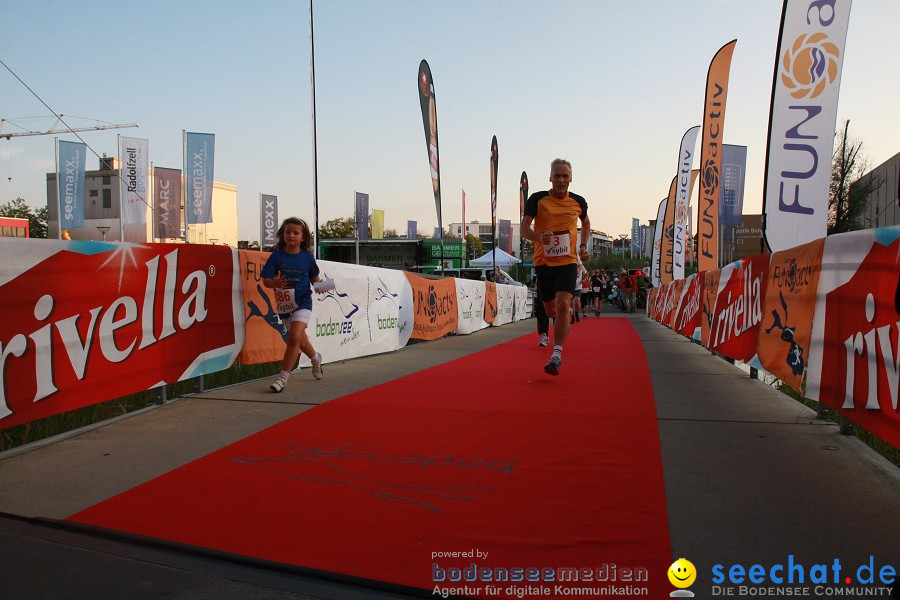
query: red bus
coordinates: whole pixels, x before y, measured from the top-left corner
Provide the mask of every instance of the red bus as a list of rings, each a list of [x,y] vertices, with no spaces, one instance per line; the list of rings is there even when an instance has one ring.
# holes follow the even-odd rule
[[[29,230],[29,220],[24,218],[0,217],[0,237],[21,237],[26,238],[30,237]]]

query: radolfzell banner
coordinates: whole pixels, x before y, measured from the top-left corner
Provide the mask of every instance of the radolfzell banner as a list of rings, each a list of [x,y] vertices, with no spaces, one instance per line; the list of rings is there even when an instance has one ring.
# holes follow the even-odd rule
[[[766,241],[772,251],[784,250],[826,236],[833,144],[843,59],[852,0],[831,1],[785,0],[774,70],[765,174],[763,207]]]
[[[214,182],[214,170],[215,138],[214,134],[186,132],[185,137],[185,163],[184,167],[185,177],[185,220],[187,224],[212,223],[212,201]]]
[[[260,194],[260,236],[259,241],[261,249],[272,247],[278,243],[277,232],[280,227],[278,212],[278,197],[273,195]]]
[[[457,334],[469,334],[482,329],[488,326],[483,319],[485,300],[485,282],[457,278],[455,281],[457,297],[458,319]]]
[[[155,167],[154,172],[154,191],[153,202],[154,208],[153,212],[156,226],[156,237],[160,239],[177,238],[182,238],[181,221],[182,212],[181,208],[182,176],[181,170]]]
[[[698,271],[719,269],[719,219],[718,214],[721,165],[721,152],[724,141],[725,114],[731,61],[736,42],[733,40],[721,48],[714,57],[709,68],[706,87],[700,159],[701,183],[699,193],[697,228],[698,244]]]
[[[440,171],[435,91],[431,72],[427,61],[421,60],[418,72],[418,86],[420,105],[423,121],[426,145],[429,160],[438,227],[441,233],[440,237],[443,238],[443,232],[441,202]]]
[[[206,245],[154,244],[139,245],[86,241],[29,240],[0,237],[0,254],[5,257],[0,273],[0,289],[4,318],[0,322],[3,364],[0,392],[0,429],[230,367],[242,345],[244,330],[237,255],[230,247]]]
[[[700,130],[700,126],[695,126],[688,129],[682,137],[678,159],[676,200],[673,237],[674,241],[672,260],[672,275],[675,280],[684,278],[685,264],[687,253],[685,240],[691,216],[689,206],[690,198],[696,171],[692,167],[694,160],[697,135]]]
[[[86,154],[86,145],[78,142],[57,141],[57,183],[60,235],[64,229],[84,228],[84,197]]]
[[[149,140],[119,136],[120,192],[121,212],[123,222],[127,224],[143,224],[147,223],[149,157],[148,159]]]

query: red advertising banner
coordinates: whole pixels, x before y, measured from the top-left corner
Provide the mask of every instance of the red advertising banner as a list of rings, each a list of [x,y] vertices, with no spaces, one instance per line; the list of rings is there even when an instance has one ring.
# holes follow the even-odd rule
[[[735,360],[750,363],[756,357],[757,339],[759,328],[763,315],[763,300],[765,295],[770,255],[764,254],[746,258],[740,262],[727,265],[720,271],[719,286],[712,318],[711,330],[707,348]]]
[[[816,302],[816,292],[821,267],[824,238],[797,247],[771,254],[763,311],[763,320],[759,328],[757,346],[758,358],[763,368],[777,377],[799,393],[803,393],[802,384],[810,349],[813,316]]]
[[[700,338],[701,316],[702,286],[705,276],[705,272],[691,274],[685,281],[685,286],[675,312],[672,328],[683,335],[696,339]]]
[[[288,328],[279,316],[275,309],[276,304],[274,290],[263,286],[260,273],[271,253],[260,251],[239,250],[238,255],[240,268],[241,288],[243,299],[245,330],[245,343],[237,359],[241,364],[256,364],[280,361],[284,354],[288,332]]]
[[[900,227],[877,229],[826,238],[822,261],[829,269],[820,274],[813,328],[813,339],[808,376],[808,396],[836,409],[848,418],[896,447],[900,445],[900,413],[897,408],[900,383]]]
[[[657,309],[656,304],[656,299],[659,292],[659,288],[651,288],[648,293],[647,302],[647,311],[648,317],[655,320],[656,312]]]
[[[415,310],[413,331],[410,337],[422,340],[431,340],[440,338],[454,331],[458,324],[458,317],[457,296],[454,278],[432,279],[406,272],[406,276],[412,289]],[[494,301],[496,303],[496,294]]]
[[[681,296],[684,285],[684,280],[680,279],[669,284],[666,289],[666,296],[661,319],[661,323],[671,328],[676,308]]]
[[[243,344],[243,328],[235,251],[221,245],[117,244],[85,241],[25,240],[2,238],[0,244],[4,264],[0,274],[0,292],[4,317],[0,323],[0,373],[0,429],[19,424],[229,367]]]

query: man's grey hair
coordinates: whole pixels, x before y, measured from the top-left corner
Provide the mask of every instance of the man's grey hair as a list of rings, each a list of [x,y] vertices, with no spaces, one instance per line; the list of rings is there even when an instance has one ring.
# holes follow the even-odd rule
[[[551,163],[551,171],[552,171],[554,167],[561,164],[565,165],[569,167],[570,171],[572,170],[572,166],[570,162],[564,159],[560,158],[555,158]]]

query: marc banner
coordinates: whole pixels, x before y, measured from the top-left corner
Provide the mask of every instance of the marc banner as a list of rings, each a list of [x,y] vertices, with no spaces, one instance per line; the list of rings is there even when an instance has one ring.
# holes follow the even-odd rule
[[[0,274],[0,289],[4,318],[0,322],[0,344],[2,351],[0,398],[0,429],[228,368],[243,345],[242,301],[236,252],[224,246],[152,244],[139,245],[85,241],[27,240],[0,237],[0,252],[5,258]]]
[[[153,201],[154,207],[153,211],[156,225],[155,237],[161,239],[182,238],[181,223],[181,214],[182,174],[180,170],[156,167],[154,171],[154,192]]]

